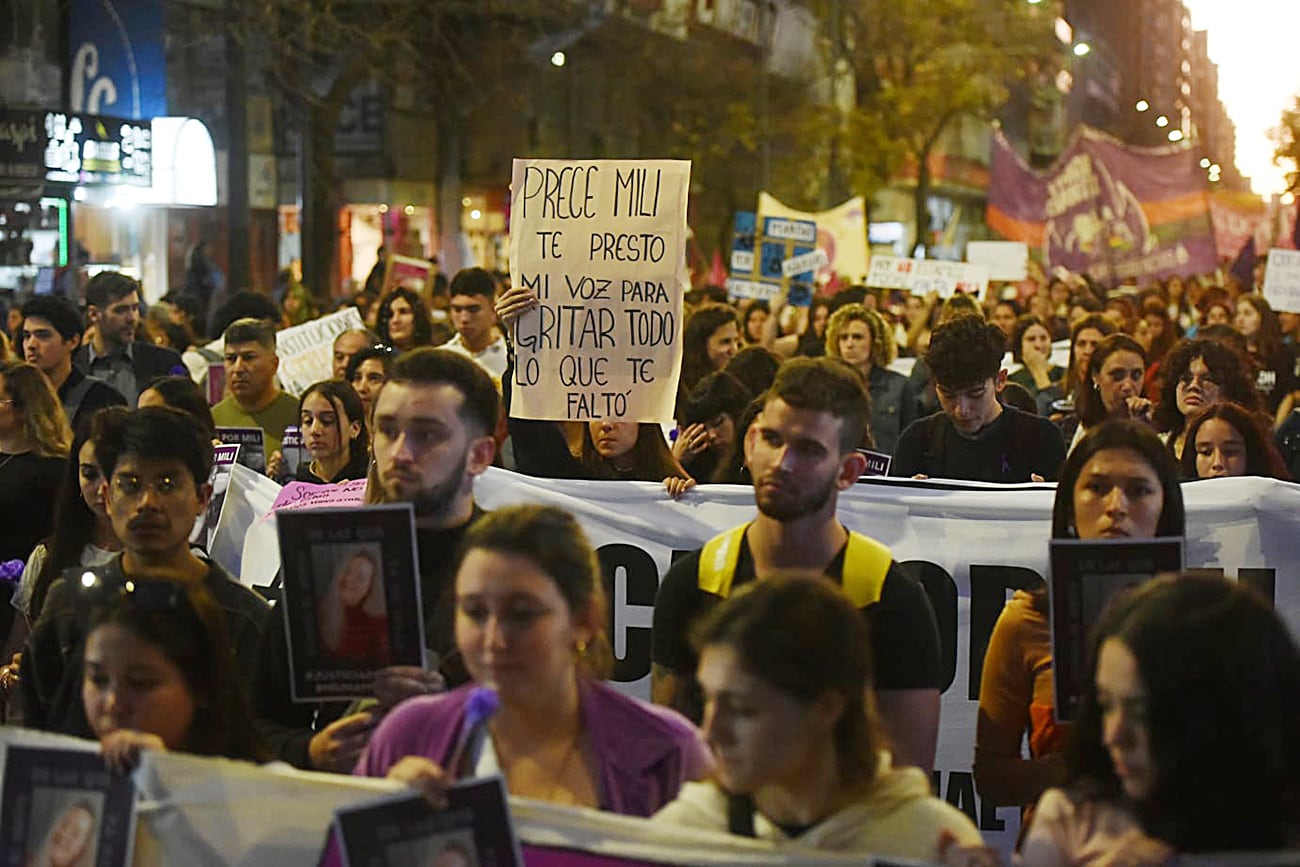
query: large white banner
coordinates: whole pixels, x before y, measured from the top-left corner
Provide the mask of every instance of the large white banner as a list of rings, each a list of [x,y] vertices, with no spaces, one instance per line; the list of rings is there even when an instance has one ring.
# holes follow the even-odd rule
[[[841,495],[839,515],[844,524],[888,544],[898,562],[912,564],[931,598],[940,630],[945,680],[935,782],[936,793],[966,812],[992,844],[1009,852],[1018,830],[1019,810],[983,804],[975,789],[971,768],[982,661],[994,623],[1010,593],[1046,576],[1054,484],[998,485],[874,478]],[[610,634],[616,659],[614,679],[627,693],[648,699],[653,605],[658,585],[675,555],[697,549],[715,534],[754,518],[753,490],[739,486],[700,486],[673,502],[656,483],[541,480],[492,468],[476,482],[475,497],[487,509],[523,502],[551,503],[575,513],[598,550],[610,602]],[[1300,485],[1259,478],[1209,479],[1182,485],[1187,511],[1187,566],[1220,570],[1263,589],[1297,637],[1300,629]],[[223,565],[233,556],[245,583],[267,585],[279,567],[274,524],[265,518],[279,487],[237,467],[230,494],[239,505],[227,505],[218,536]]]
[[[682,288],[686,279],[685,247],[690,162],[673,160],[591,161],[516,159],[513,164],[510,244],[511,284],[534,289],[541,303],[514,323],[515,364],[511,412],[517,418],[664,422],[672,419],[681,360]]]
[[[975,789],[971,768],[982,662],[992,628],[1010,592],[1047,574],[1051,508],[1056,487],[1051,484],[1007,486],[884,479],[860,484],[840,496],[840,519],[849,527],[888,544],[898,562],[913,564],[934,606],[941,636],[945,681],[936,769],[936,793],[967,813],[991,844],[1009,852],[1019,826],[1019,809],[986,805]],[[576,514],[597,548],[607,583],[611,609],[610,632],[616,658],[615,680],[635,696],[648,697],[653,603],[658,584],[676,553],[692,551],[721,530],[749,521],[756,514],[750,487],[700,486],[675,503],[655,483],[569,482],[524,477],[493,469],[477,482],[476,499],[487,509],[518,502],[544,502],[560,506]],[[1296,636],[1300,629],[1300,486],[1264,478],[1212,479],[1183,485],[1187,509],[1187,566],[1216,568],[1266,589]]]

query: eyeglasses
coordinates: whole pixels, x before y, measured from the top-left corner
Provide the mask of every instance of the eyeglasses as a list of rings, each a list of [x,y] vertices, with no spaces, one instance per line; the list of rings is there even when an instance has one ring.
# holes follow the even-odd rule
[[[167,499],[175,497],[184,492],[185,488],[181,477],[169,475],[162,475],[149,482],[144,481],[141,477],[131,474],[117,474],[112,477],[112,487],[119,496],[130,499],[140,499],[146,489],[150,489],[162,499]]]

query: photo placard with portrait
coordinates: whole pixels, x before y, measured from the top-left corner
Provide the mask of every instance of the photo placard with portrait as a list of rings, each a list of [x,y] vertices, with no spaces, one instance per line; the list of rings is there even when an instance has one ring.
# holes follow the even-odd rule
[[[21,746],[10,743],[3,748],[3,779],[0,783],[0,853],[2,867],[106,867],[129,864],[134,836],[135,790],[131,777],[110,771],[97,751]]]
[[[391,665],[425,666],[425,645],[413,507],[408,503],[356,507],[280,511],[277,520],[283,576],[283,615],[286,620],[293,700],[301,702],[372,697],[376,672]]]
[[[421,795],[410,793],[385,795],[357,806],[336,811],[333,832],[346,867],[520,867],[524,863],[509,811],[504,779],[497,775],[456,782],[447,792],[448,807],[435,811]]]
[[[267,458],[265,448],[265,433],[260,427],[228,427],[218,426],[216,429],[219,440],[226,445],[237,445],[241,447],[237,456],[237,463],[261,474],[266,474]]]
[[[190,543],[199,545],[206,551],[210,550],[229,487],[234,465],[238,462],[239,445],[221,445],[214,446],[214,459],[209,481],[212,486],[212,494],[207,508],[196,520],[190,538]]]
[[[1144,583],[1157,574],[1182,571],[1184,543],[1182,536],[1144,540],[1113,539],[1097,540],[1057,539],[1050,541],[1051,579],[1049,589],[1055,697],[1055,717],[1058,722],[1072,722],[1082,702],[1090,661],[1089,639],[1096,625],[1116,597]]]

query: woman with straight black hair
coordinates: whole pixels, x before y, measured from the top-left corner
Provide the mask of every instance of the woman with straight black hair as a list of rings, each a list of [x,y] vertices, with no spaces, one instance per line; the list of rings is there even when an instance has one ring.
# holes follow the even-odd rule
[[[1188,423],[1186,435],[1187,445],[1183,451],[1181,463],[1184,479],[1242,476],[1258,476],[1290,481],[1291,476],[1259,414],[1230,401],[1221,401],[1209,405],[1192,416]]]

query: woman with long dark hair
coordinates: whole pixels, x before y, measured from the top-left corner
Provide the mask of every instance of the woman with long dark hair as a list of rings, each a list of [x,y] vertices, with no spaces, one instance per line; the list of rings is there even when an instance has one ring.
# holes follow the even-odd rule
[[[1180,340],[1167,355],[1161,369],[1159,396],[1152,419],[1176,460],[1184,454],[1185,430],[1188,418],[1196,412],[1212,403],[1225,400],[1234,402],[1253,412],[1261,412],[1260,397],[1255,390],[1242,357],[1225,344],[1207,337]]]
[[[686,321],[682,338],[683,354],[679,393],[685,396],[706,374],[723,370],[730,359],[740,348],[739,320],[733,307],[721,304],[706,304],[696,309]]]
[[[1246,339],[1248,353],[1256,368],[1256,389],[1260,394],[1266,410],[1272,415],[1276,414],[1283,399],[1295,391],[1295,351],[1283,341],[1280,322],[1277,315],[1262,295],[1250,294],[1237,299],[1233,325]]]
[[[1290,474],[1259,414],[1229,400],[1210,404],[1192,416],[1188,422],[1181,462],[1184,478],[1193,479],[1240,476],[1259,476],[1291,481]]]
[[[1106,420],[1132,418],[1150,423],[1154,409],[1153,403],[1143,396],[1143,384],[1148,362],[1141,344],[1126,334],[1116,333],[1105,338],[1094,350],[1089,360],[1086,379],[1077,393],[1075,416],[1064,419],[1061,424],[1068,451],[1073,448],[1088,430]]]
[[[1048,597],[1045,584],[1032,591],[1018,590],[1007,603],[993,629],[983,663],[973,771],[980,796],[994,804],[1029,808],[1048,787],[1062,785],[1067,777],[1064,756],[1069,727],[1056,723]],[[1085,435],[1067,459],[1058,482],[1052,516],[1052,538],[1092,539],[1114,537],[1138,539],[1184,535],[1185,515],[1177,465],[1157,437],[1145,424],[1127,420],[1106,420]],[[1028,740],[1029,756],[1022,755],[1021,743]]]
[[[50,532],[58,489],[72,442],[72,432],[62,405],[47,377],[34,365],[22,361],[0,365],[0,516],[0,561],[25,560],[36,544]]]
[[[1024,864],[1170,864],[1178,853],[1215,853],[1231,863],[1285,863],[1263,859],[1231,861],[1230,850],[1262,851],[1300,848],[1300,650],[1277,614],[1250,589],[1220,577],[1185,575],[1158,578],[1114,602],[1096,630],[1083,704],[1072,733],[1067,784],[1043,794],[1021,851]]]
[[[77,592],[91,597],[86,603],[91,612],[83,659],[84,675],[82,695],[86,719],[109,765],[120,770],[133,768],[142,749],[166,750],[246,760],[263,760],[265,756],[239,676],[220,608],[203,585],[141,579],[120,583],[100,575],[97,583],[82,582]]]
[[[296,480],[317,484],[335,484],[350,480],[365,478],[369,463],[369,437],[362,401],[352,386],[341,380],[326,380],[312,385],[302,395],[299,402],[299,421],[305,450],[310,459],[299,462]],[[273,474],[273,466],[268,462],[268,473]]]

